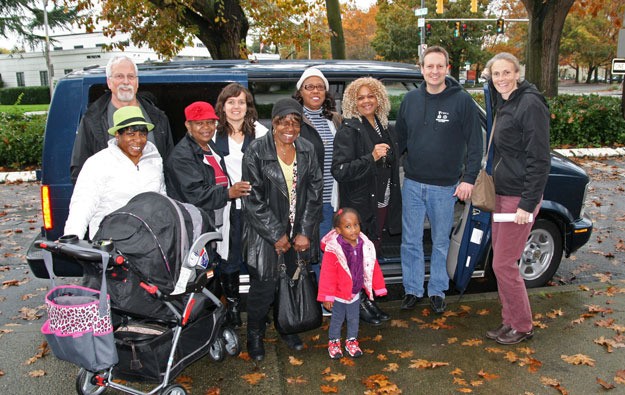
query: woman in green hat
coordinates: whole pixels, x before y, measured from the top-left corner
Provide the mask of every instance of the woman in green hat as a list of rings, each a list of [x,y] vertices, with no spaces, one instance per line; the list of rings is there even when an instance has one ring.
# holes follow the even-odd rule
[[[108,133],[116,137],[108,141],[108,147],[87,159],[78,177],[71,199],[68,218],[65,225],[64,234],[74,234],[82,238],[89,227],[89,239],[93,238],[103,217],[109,213],[125,205],[131,198],[140,193],[151,191],[165,194],[162,159],[155,146],[147,140],[148,133],[154,128],[153,124],[146,122],[139,107],[127,106],[119,109],[113,115],[114,126],[108,129]]]

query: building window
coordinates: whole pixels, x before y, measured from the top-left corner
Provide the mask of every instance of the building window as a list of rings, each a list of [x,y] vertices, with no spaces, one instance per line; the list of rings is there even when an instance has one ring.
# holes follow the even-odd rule
[[[85,47],[82,45],[76,45],[75,44],[74,49],[81,49]]]
[[[25,86],[24,72],[16,72],[17,86],[21,87]]]
[[[56,51],[63,50],[63,47],[57,46],[56,45],[53,49]]]
[[[64,74],[68,74],[72,72],[74,70],[72,69],[64,69]]]
[[[98,59],[102,57],[99,55],[87,55],[87,59]]]
[[[94,46],[97,48],[102,48],[106,45],[102,43],[98,43]]]
[[[41,86],[48,86],[48,72],[46,71],[41,71],[39,72],[40,76],[40,80]]]

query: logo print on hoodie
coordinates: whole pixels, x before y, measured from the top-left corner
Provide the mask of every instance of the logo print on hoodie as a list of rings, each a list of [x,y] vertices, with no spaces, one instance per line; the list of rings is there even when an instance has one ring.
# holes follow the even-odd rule
[[[449,122],[448,116],[449,118],[449,113],[447,112],[442,111],[438,111],[438,115],[437,116],[436,121],[440,123],[445,123]]]

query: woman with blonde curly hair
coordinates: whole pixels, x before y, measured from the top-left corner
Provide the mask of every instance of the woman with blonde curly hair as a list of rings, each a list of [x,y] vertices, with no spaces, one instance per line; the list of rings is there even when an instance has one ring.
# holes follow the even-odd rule
[[[397,141],[394,131],[388,121],[390,102],[385,88],[381,82],[374,78],[364,77],[352,82],[345,90],[342,104],[344,120],[334,139],[332,173],[339,185],[339,197],[340,207],[351,207],[357,210],[361,219],[361,230],[376,245],[377,255],[381,255],[380,242],[384,233],[396,234],[401,232],[401,194],[399,180],[399,162]],[[380,322],[388,318],[387,314],[375,314]],[[366,309],[372,309],[368,302],[366,306],[360,305]],[[377,312],[377,307],[373,306],[373,312]]]

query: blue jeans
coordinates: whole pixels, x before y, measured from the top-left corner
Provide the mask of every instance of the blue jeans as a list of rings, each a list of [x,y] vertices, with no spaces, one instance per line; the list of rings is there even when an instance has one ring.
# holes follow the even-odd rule
[[[447,186],[441,186],[425,184],[408,179],[404,179],[402,194],[402,233],[401,254],[402,274],[405,293],[420,297],[424,296],[425,264],[423,246],[423,231],[426,214],[431,225],[432,249],[430,272],[430,278],[428,284],[428,296],[440,296],[444,298],[449,285],[449,279],[446,267],[446,262],[450,241],[450,234],[453,224],[454,206],[457,198],[453,196],[457,185]]]

